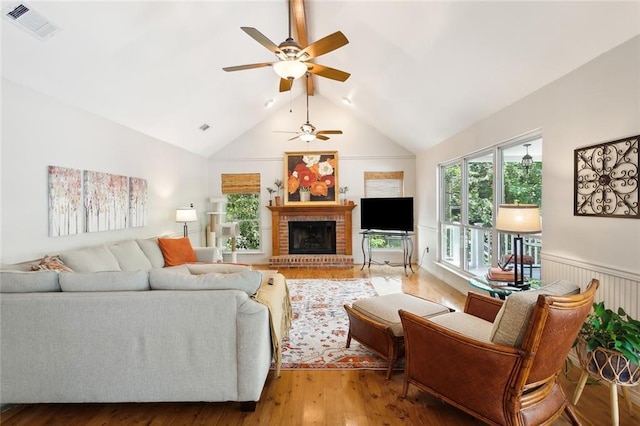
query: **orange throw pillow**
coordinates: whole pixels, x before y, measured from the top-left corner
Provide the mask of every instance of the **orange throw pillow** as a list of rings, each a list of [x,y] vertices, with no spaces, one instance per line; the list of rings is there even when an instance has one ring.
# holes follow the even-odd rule
[[[165,263],[165,267],[180,265],[187,263],[192,263],[197,261],[195,253],[191,245],[189,238],[184,237],[182,238],[158,238],[158,243],[164,258]]]

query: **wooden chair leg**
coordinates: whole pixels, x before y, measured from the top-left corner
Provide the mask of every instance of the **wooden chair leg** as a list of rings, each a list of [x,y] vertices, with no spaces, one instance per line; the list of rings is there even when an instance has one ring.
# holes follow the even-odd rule
[[[578,418],[574,410],[572,405],[568,404],[566,404],[564,410],[570,420],[572,425],[575,426],[581,426],[581,423]]]
[[[583,370],[580,377],[579,381],[578,381],[576,389],[574,393],[573,401],[572,401],[574,405],[577,405],[588,378],[589,376],[588,372],[584,370]]]
[[[348,348],[350,348],[351,338],[351,332],[349,331],[347,336],[346,345],[345,347]]]

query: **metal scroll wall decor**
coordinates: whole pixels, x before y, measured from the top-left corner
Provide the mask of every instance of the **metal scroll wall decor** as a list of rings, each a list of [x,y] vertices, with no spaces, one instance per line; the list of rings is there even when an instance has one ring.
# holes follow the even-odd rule
[[[639,154],[639,145],[640,135],[577,149],[574,152],[575,185],[574,216],[592,216],[630,218],[640,219]]]

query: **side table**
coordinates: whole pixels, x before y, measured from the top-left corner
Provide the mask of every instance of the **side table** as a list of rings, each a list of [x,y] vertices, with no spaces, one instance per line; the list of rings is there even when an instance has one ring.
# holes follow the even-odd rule
[[[531,289],[539,288],[541,285],[540,281],[536,280],[532,280],[528,281],[529,287],[517,287],[508,282],[501,282],[489,281],[485,276],[476,276],[468,279],[470,285],[475,288],[486,291],[494,298],[499,298],[503,300],[513,292],[524,291]]]

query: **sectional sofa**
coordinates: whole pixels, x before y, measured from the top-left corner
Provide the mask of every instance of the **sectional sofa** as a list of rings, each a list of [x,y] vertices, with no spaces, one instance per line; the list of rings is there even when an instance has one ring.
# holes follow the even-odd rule
[[[0,403],[156,402],[169,401],[240,401],[244,410],[255,409],[272,363],[275,345],[272,341],[269,307],[255,300],[262,287],[268,285],[271,292],[278,288],[286,309],[288,298],[284,277],[273,272],[266,274],[241,265],[202,263],[165,267],[163,255],[155,239],[147,240],[131,240],[109,246],[94,247],[61,253],[59,259],[74,272],[54,270],[27,271],[2,270],[0,281]],[[213,251],[195,249],[199,261],[208,260]],[[12,269],[26,269],[24,264]]]

